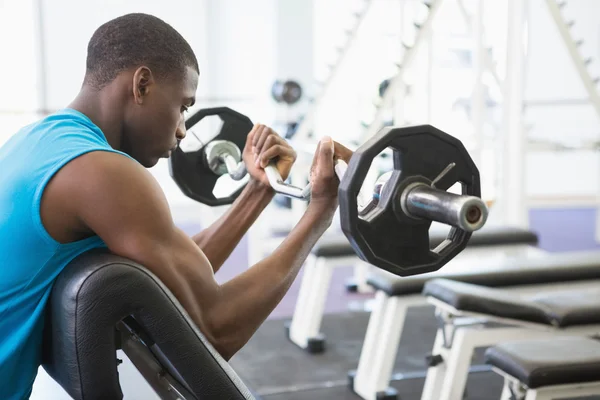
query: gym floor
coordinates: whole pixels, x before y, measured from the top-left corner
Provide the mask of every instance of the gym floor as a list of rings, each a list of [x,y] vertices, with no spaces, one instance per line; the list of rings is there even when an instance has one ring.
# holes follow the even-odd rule
[[[327,351],[320,355],[308,355],[287,340],[284,333],[284,324],[293,313],[300,283],[298,279],[276,309],[251,340],[231,361],[232,366],[246,383],[257,395],[266,400],[343,399],[360,399],[347,388],[347,371],[356,368],[369,316],[362,308],[371,295],[350,294],[345,291],[344,283],[352,274],[352,267],[335,268],[331,288],[326,305],[326,314],[322,329],[328,339]],[[419,399],[424,381],[425,373],[424,355],[431,350],[436,330],[432,309],[426,306],[410,309],[407,319],[407,327],[401,343],[395,367],[394,386],[402,399]],[[545,208],[530,211],[530,228],[540,236],[540,247],[550,252],[564,252],[599,248],[594,237],[595,208],[552,209]],[[480,400],[498,400],[502,386],[502,379],[481,364],[481,350],[473,361],[472,373],[467,384],[466,398]],[[151,389],[139,387],[139,374],[126,362],[120,369],[121,380],[126,399],[157,399]],[[247,267],[247,241],[245,237],[217,276],[218,281],[226,281]],[[69,398],[41,369],[31,400],[65,400]],[[179,224],[185,231],[191,234],[202,228],[197,225]]]

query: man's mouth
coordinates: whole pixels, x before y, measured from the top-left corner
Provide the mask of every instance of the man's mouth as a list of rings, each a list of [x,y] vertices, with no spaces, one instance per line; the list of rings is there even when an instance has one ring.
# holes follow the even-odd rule
[[[167,158],[169,158],[177,148],[178,146],[176,145],[170,149],[166,152],[164,157]]]

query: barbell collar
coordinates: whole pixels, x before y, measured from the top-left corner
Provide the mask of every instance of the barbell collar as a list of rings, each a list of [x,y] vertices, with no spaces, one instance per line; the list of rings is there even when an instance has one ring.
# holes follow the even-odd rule
[[[434,188],[424,183],[416,182],[406,187],[400,197],[402,210],[411,217],[416,218],[423,218],[457,227],[468,232],[472,232],[482,228],[487,220],[488,214],[488,209],[485,203],[478,197],[467,195],[459,195]]]

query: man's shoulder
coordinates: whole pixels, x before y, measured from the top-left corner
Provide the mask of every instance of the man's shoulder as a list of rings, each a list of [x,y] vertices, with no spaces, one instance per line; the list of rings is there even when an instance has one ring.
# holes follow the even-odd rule
[[[32,126],[31,131],[38,133],[52,140],[63,138],[69,140],[77,139],[77,138],[89,140],[104,145],[108,146],[108,143],[101,129],[97,126],[85,115],[73,109],[63,109],[47,116]]]
[[[24,135],[28,138],[25,141],[36,144],[30,147],[31,155],[38,160],[42,160],[45,165],[53,165],[58,168],[62,168],[67,163],[89,153],[96,152],[104,153],[102,157],[118,157],[134,161],[129,155],[111,147],[101,129],[92,122],[87,116],[73,109],[64,109],[48,116],[32,126]],[[92,158],[96,160],[97,156]]]

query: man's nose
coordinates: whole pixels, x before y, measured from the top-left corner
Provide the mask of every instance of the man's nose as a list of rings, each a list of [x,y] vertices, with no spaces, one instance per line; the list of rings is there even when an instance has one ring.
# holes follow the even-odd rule
[[[179,141],[183,140],[186,136],[186,134],[185,119],[182,117],[176,131],[176,136]]]

